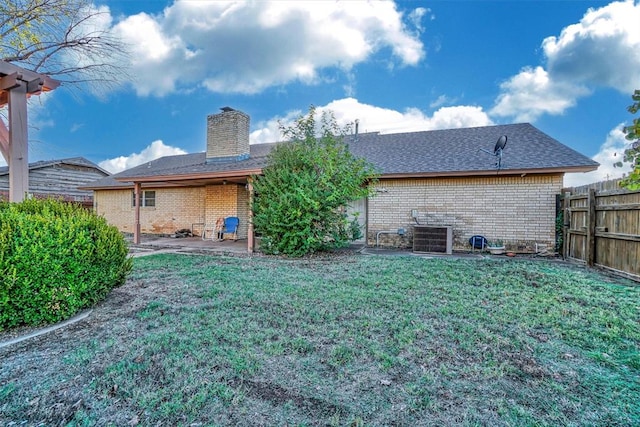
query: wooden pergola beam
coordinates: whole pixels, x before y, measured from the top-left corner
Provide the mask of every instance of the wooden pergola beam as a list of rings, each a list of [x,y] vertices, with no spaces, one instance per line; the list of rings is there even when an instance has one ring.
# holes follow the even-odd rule
[[[0,79],[0,90],[4,91],[8,91],[15,88],[19,87],[21,83],[22,75],[16,72],[5,76]]]
[[[20,81],[28,84],[27,91],[28,95],[37,95],[43,92],[47,92],[55,89],[61,85],[59,81],[51,78],[43,74],[38,73],[25,69],[4,61],[0,61],[0,79],[15,73],[20,75],[19,79]],[[2,99],[0,96],[0,107],[7,105],[6,96],[3,104]]]

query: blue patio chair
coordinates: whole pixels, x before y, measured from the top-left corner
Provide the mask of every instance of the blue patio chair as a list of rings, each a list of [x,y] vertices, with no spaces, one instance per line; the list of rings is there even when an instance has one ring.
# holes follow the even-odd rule
[[[237,241],[237,232],[239,224],[239,218],[237,217],[227,217],[224,221],[223,235],[226,234],[233,234],[234,236],[234,241]]]

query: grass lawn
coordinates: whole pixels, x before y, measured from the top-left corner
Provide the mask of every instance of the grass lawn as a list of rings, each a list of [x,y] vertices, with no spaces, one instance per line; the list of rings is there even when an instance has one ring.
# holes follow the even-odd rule
[[[408,257],[346,256],[294,260],[173,255],[159,255],[136,259],[132,277],[92,313],[93,321],[79,323],[67,330],[0,350],[0,425],[186,425],[280,425],[285,426],[454,425],[529,426],[586,425],[619,426],[640,425],[640,286],[560,263],[514,259],[457,260]]]

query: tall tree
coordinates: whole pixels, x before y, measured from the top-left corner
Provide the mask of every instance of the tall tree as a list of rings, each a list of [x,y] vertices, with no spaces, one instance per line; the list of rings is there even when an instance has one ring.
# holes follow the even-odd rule
[[[625,152],[624,160],[631,163],[633,169],[620,183],[621,186],[632,190],[640,189],[640,117],[632,119],[632,124],[624,127],[625,138],[628,140],[633,141],[630,148],[628,148]],[[640,109],[640,90],[635,90],[632,99],[635,102],[626,109],[632,114],[636,114]]]
[[[90,0],[1,0],[0,5],[0,60],[6,61],[32,71],[48,75],[68,84],[92,83],[92,90],[96,90],[96,83],[100,86],[116,83],[120,78],[126,50],[122,43],[110,33],[110,15],[106,7],[96,7]]]
[[[261,249],[266,253],[298,256],[343,246],[358,237],[357,222],[349,221],[345,209],[348,204],[371,194],[370,183],[376,179],[374,168],[362,159],[353,156],[343,138],[349,128],[340,129],[332,113],[324,111],[318,123],[315,107],[311,107],[307,115],[298,119],[294,126],[280,128],[287,142],[281,143],[271,152],[268,163],[261,176],[255,178],[254,188],[256,195],[253,206],[255,230],[262,236]]]

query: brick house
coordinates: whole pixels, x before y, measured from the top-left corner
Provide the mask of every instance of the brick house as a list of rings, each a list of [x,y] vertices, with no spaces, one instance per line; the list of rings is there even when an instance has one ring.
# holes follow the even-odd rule
[[[345,139],[354,155],[363,157],[376,166],[380,173],[374,196],[354,204],[349,212],[359,211],[367,245],[411,247],[414,233],[421,226],[448,227],[453,236],[453,249],[469,249],[468,239],[474,235],[503,240],[513,251],[533,251],[536,244],[553,245],[555,238],[556,196],[562,190],[564,173],[593,171],[598,167],[597,163],[560,143],[529,124],[513,124],[471,128],[390,134],[366,133],[350,135]],[[135,233],[137,227],[141,233],[170,234],[181,228],[192,228],[195,232],[204,225],[213,224],[218,216],[236,216],[240,218],[239,238],[247,238],[249,252],[253,249],[253,232],[250,220],[251,177],[261,173],[273,144],[249,144],[249,117],[242,112],[225,107],[221,113],[207,117],[207,152],[164,157],[100,180],[84,187],[94,190],[94,208],[122,231]],[[496,168],[495,143],[502,134],[507,136],[500,169]],[[141,194],[141,203],[135,207],[134,194],[136,187]]]

